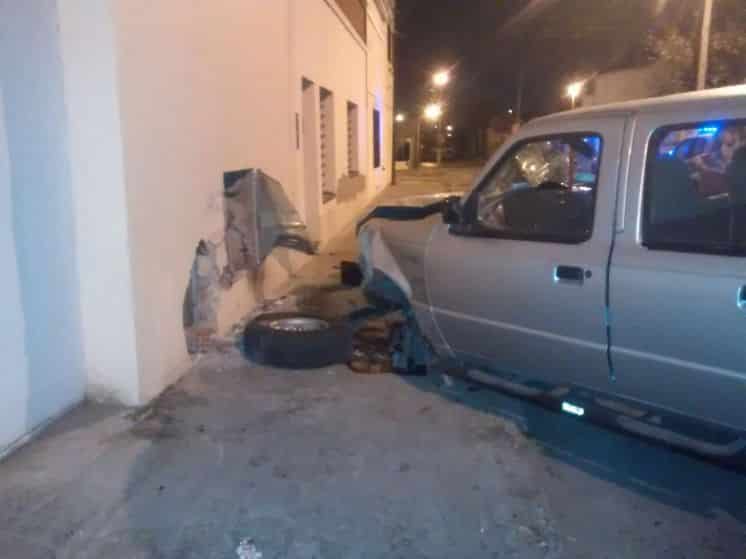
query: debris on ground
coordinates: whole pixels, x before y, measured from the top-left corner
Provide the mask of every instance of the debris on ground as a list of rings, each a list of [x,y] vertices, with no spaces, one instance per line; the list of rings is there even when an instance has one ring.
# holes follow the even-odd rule
[[[428,368],[432,361],[428,346],[419,335],[416,324],[408,321],[399,313],[376,319],[365,318],[365,313],[361,311],[359,318],[363,325],[357,328],[353,337],[353,355],[347,366],[356,373],[367,374],[393,373],[401,375],[426,375]]]
[[[365,326],[356,329],[353,338],[353,353],[348,365],[353,372],[361,374],[385,374],[394,372],[390,350],[390,333],[393,326],[387,320],[370,320]]]
[[[180,437],[184,432],[183,421],[177,418],[177,411],[185,407],[206,405],[206,399],[200,396],[193,395],[186,391],[173,386],[166,390],[146,405],[132,410],[124,416],[132,422],[130,431],[135,437],[155,441]]]
[[[214,352],[225,353],[235,348],[238,340],[246,325],[257,316],[269,312],[276,312],[290,310],[295,310],[297,301],[291,294],[274,299],[270,299],[259,305],[237,323],[232,326],[229,332],[225,335],[218,334],[214,326],[206,327],[190,327],[185,329],[188,350],[192,357],[192,361],[196,362],[204,354]]]
[[[239,559],[262,559],[263,554],[259,551],[254,543],[254,539],[249,538],[241,540],[236,550],[237,555]]]

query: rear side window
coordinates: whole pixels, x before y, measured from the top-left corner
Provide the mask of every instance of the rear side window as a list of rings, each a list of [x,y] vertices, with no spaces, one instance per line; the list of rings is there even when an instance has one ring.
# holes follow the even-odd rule
[[[643,244],[650,249],[719,254],[746,255],[746,121],[722,121],[715,123],[698,123],[661,128],[653,133],[649,146],[644,191],[643,220]]]
[[[547,242],[580,243],[590,239],[593,226],[596,192],[601,161],[602,139],[598,134],[569,134],[538,138],[520,142],[508,152],[485,179],[472,202],[476,223],[481,231],[503,237]]]

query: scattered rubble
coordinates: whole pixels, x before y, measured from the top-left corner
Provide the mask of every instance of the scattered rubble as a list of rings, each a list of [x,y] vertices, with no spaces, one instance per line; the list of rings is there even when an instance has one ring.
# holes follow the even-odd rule
[[[390,353],[390,336],[391,326],[384,320],[375,320],[356,330],[353,339],[353,357],[348,363],[349,368],[354,372],[361,374],[384,374],[393,372],[393,366]]]

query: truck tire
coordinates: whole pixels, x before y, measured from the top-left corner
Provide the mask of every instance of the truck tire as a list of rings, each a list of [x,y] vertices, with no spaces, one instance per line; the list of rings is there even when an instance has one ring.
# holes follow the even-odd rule
[[[330,320],[313,314],[298,312],[287,313],[271,313],[258,316],[247,325],[243,334],[242,343],[244,355],[252,361],[259,364],[291,369],[314,369],[348,361],[352,353],[352,330],[346,322]]]

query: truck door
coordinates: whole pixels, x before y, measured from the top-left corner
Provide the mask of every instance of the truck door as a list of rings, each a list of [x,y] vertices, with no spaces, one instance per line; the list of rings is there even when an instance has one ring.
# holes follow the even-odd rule
[[[606,307],[606,278],[619,167],[626,117],[608,116],[561,123],[561,132],[547,124],[524,132],[483,176],[465,204],[463,226],[437,226],[428,248],[426,276],[435,320],[454,353],[466,361],[503,372],[554,383],[572,382],[597,386],[608,382]]]
[[[746,430],[746,212],[746,109],[740,109],[740,120],[700,120],[689,111],[677,117],[673,115],[643,115],[636,122],[626,204],[620,205],[619,230],[612,259],[610,289],[612,336],[611,356],[616,380],[615,389],[623,395],[686,415]],[[707,138],[708,151],[691,159],[676,157],[677,146],[694,138]]]

